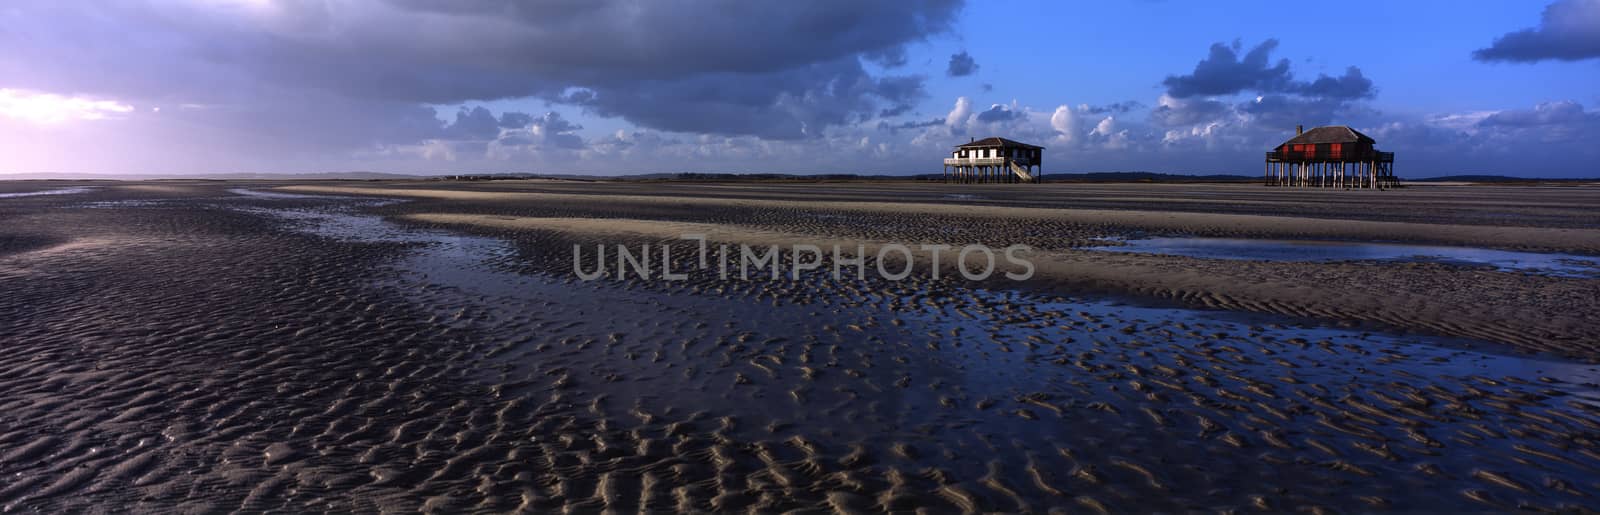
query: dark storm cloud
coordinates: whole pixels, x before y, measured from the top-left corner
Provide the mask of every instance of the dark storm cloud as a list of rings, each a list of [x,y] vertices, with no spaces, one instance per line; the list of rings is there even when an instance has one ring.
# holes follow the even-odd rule
[[[865,52],[862,57],[868,61],[879,65],[885,68],[897,68],[906,65],[908,61],[908,56],[906,50],[902,45],[875,51]]]
[[[400,24],[392,28],[372,27],[350,31],[344,47],[364,50],[360,55],[367,63],[402,72],[383,79],[425,101],[442,102],[539,93],[542,80],[590,87],[614,85],[635,80],[672,80],[713,73],[767,74],[846,57],[888,57],[903,53],[902,45],[945,29],[959,4],[949,0],[925,0],[909,3],[828,0],[808,2],[760,3],[731,0],[702,1],[568,0],[529,2],[521,0],[388,0],[389,6],[401,8],[383,17]],[[428,70],[433,66],[486,72],[489,77],[467,76],[448,82]],[[438,89],[440,84],[470,91],[470,86],[456,82],[480,82],[487,78],[489,93],[453,94],[453,89]],[[386,53],[377,43],[399,44]],[[447,18],[428,15],[447,12]]]
[[[1143,103],[1137,101],[1129,100],[1130,101],[1118,102],[1101,106],[1088,106],[1083,112],[1090,114],[1123,114],[1146,107]]]
[[[584,142],[575,132],[583,128],[563,118],[558,112],[548,112],[542,116],[533,120],[529,126],[529,132],[534,145],[573,150],[584,148]]]
[[[859,116],[875,112],[879,105],[892,110],[908,106],[923,94],[920,80],[913,77],[874,77],[867,73],[855,57],[847,57],[771,73],[752,76],[732,73],[713,73],[677,80],[642,81],[622,90],[599,89],[566,96],[567,100],[599,115],[621,117],[645,127],[670,131],[751,135],[769,139],[793,139],[820,135],[825,127],[855,122]]]
[[[502,128],[516,128],[525,127],[532,123],[533,119],[530,114],[518,112],[506,112],[501,115],[498,125]]]
[[[877,113],[878,117],[886,118],[898,116],[910,111],[914,106],[916,101],[926,96],[925,86],[921,77],[913,76],[888,76],[877,79],[875,96],[884,100],[888,105]]]
[[[1211,46],[1208,56],[1198,63],[1191,74],[1170,76],[1163,80],[1169,96],[1179,99],[1222,96],[1251,92],[1260,94],[1285,93],[1317,98],[1344,99],[1372,98],[1375,94],[1374,84],[1355,66],[1348,66],[1343,75],[1336,77],[1320,74],[1317,79],[1309,82],[1299,81],[1294,78],[1288,59],[1280,59],[1273,63],[1270,56],[1279,43],[1273,39],[1268,39],[1253,48],[1241,58],[1238,54],[1241,45],[1237,40],[1231,45],[1216,43]]]
[[[1351,66],[1346,69],[1345,74],[1339,77],[1332,77],[1325,75],[1321,75],[1314,81],[1299,87],[1297,92],[1303,95],[1312,97],[1338,99],[1350,99],[1371,98],[1376,94],[1373,82],[1364,76],[1359,68]]]
[[[946,72],[947,76],[958,77],[972,75],[978,70],[979,66],[973,57],[965,51],[951,55]]]
[[[1272,60],[1278,42],[1270,39],[1250,49],[1241,57],[1238,52],[1242,45],[1236,41],[1231,45],[1213,44],[1207,56],[1198,63],[1191,74],[1166,77],[1163,83],[1167,88],[1167,97],[1151,113],[1152,124],[1170,128],[1201,125],[1225,124],[1247,131],[1282,131],[1285,126],[1326,124],[1354,116],[1371,114],[1359,102],[1376,97],[1376,85],[1356,66],[1348,66],[1339,77],[1320,74],[1312,81],[1296,80],[1289,59]],[[1254,98],[1243,101],[1234,100],[1238,94],[1253,94]]]
[[[456,114],[455,119],[447,128],[450,135],[455,139],[479,140],[492,139],[498,136],[502,125],[489,110],[480,106],[470,110],[465,108],[460,109]]]
[[[582,127],[567,120],[557,112],[551,111],[539,116],[528,115],[528,124],[522,127],[507,129],[501,132],[498,138],[491,141],[457,141],[431,142],[431,144],[447,146],[456,155],[486,155],[493,159],[516,162],[559,163],[570,163],[578,161],[583,153],[592,147],[577,133]],[[616,148],[615,144],[607,147]]]
[[[455,15],[496,16],[511,19],[530,20],[541,19],[569,19],[599,13],[606,7],[606,3],[589,0],[547,0],[525,1],[487,0],[386,0],[390,3],[409,9]]]
[[[882,121],[877,125],[878,129],[888,131],[892,133],[900,130],[913,129],[920,129],[945,125],[946,119],[942,117],[923,121],[912,121],[897,123],[891,123],[887,121]]]
[[[1474,59],[1486,61],[1534,62],[1544,60],[1557,60],[1572,61],[1600,57],[1600,0],[1559,0],[1545,7],[1539,26],[1509,33],[1497,38],[1491,46],[1473,52]]]
[[[0,70],[9,87],[85,93],[114,98],[209,104],[258,104],[266,99],[292,101],[295,92],[311,91],[392,106],[442,105],[525,97],[573,103],[650,128],[782,138],[820,134],[826,127],[910,104],[922,91],[920,77],[873,77],[861,67],[864,59],[890,67],[903,61],[905,45],[946,30],[959,7],[959,0],[766,2],[665,0],[355,0],[334,6],[321,2],[227,3],[146,1],[61,3],[51,0],[13,0],[0,10],[0,48],[7,49]],[[489,130],[475,111],[449,127],[478,136]]]
[[[1276,63],[1270,62],[1270,54],[1278,45],[1277,39],[1269,39],[1249,50],[1241,59],[1238,53],[1241,48],[1240,42],[1236,41],[1231,45],[1213,44],[1207,57],[1198,63],[1189,75],[1168,76],[1163,82],[1172,97],[1181,98],[1235,94],[1246,90],[1263,91],[1282,91],[1291,85],[1290,64],[1287,59],[1280,59]]]

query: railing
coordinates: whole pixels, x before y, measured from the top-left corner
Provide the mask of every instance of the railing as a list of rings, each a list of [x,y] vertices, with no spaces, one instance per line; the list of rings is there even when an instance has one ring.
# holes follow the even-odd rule
[[[994,158],[948,158],[944,159],[944,164],[948,165],[969,166],[1004,165],[1006,158],[998,157]]]
[[[1282,161],[1305,162],[1315,161],[1319,162],[1328,161],[1345,161],[1358,162],[1375,161],[1388,163],[1394,160],[1394,152],[1374,152],[1369,156],[1365,157],[1355,154],[1327,153],[1285,152],[1271,151],[1265,153],[1265,160],[1270,161]]]
[[[1006,165],[1010,162],[1014,162],[1024,166],[1028,166],[1032,164],[1030,160],[1020,158],[993,157],[989,158],[944,158],[944,165],[965,166],[971,166]]]

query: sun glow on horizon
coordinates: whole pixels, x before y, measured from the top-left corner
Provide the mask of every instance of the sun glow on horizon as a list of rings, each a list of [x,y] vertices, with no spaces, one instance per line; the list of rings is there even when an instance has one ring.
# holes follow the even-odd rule
[[[0,116],[45,125],[52,125],[74,120],[102,120],[133,112],[133,106],[114,101],[13,89],[0,88]]]

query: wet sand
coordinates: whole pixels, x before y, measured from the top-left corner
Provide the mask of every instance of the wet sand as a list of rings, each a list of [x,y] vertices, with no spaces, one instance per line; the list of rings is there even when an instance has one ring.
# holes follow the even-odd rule
[[[1546,276],[1443,263],[1232,261],[1083,250],[1111,238],[1143,235],[1376,240],[1600,255],[1600,191],[1581,188],[1418,188],[1394,192],[1298,192],[1239,186],[1080,185],[973,187],[903,184],[651,184],[378,182],[281,184],[164,181],[93,186],[81,192],[0,198],[0,325],[9,345],[0,369],[0,507],[19,510],[267,511],[934,511],[1434,511],[1595,508],[1600,484],[1600,359],[1599,279]],[[572,244],[664,242],[687,230],[703,231],[720,243],[1024,243],[1038,248],[1035,280],[975,282],[918,272],[905,281],[832,279],[816,272],[791,280],[578,281],[571,273]],[[0,193],[40,191],[78,185],[3,183]]]
[[[421,181],[408,184],[287,186],[283,190],[326,194],[379,195],[416,200],[388,213],[423,217],[484,215],[478,225],[504,226],[504,217],[646,220],[656,224],[686,222],[720,224],[736,230],[807,236],[811,239],[920,243],[1028,245],[1041,250],[1039,283],[1052,290],[1087,291],[1179,301],[1191,306],[1379,323],[1389,327],[1496,341],[1531,350],[1587,359],[1600,358],[1600,325],[1590,321],[1600,310],[1597,282],[1489,271],[1493,268],[1427,264],[1244,262],[1147,255],[1115,255],[1077,250],[1105,243],[1097,239],[1149,234],[1191,236],[1405,242],[1600,255],[1600,188],[1417,187],[1403,191],[1310,193],[1240,185],[1051,185],[1029,189],[994,186],[952,188],[941,185],[698,185],[527,183],[467,184],[447,189]],[[1452,215],[1473,209],[1536,217],[1566,215],[1560,222],[1462,223]],[[1147,197],[1167,193],[1166,205],[1208,210],[1222,203],[1239,202],[1221,213],[1177,209],[1154,211]],[[1335,207],[1353,215],[1349,218],[1319,218]],[[1143,197],[1125,197],[1121,190],[1149,186]],[[1102,187],[1118,194],[1116,204],[1097,194]],[[1401,221],[1365,219],[1390,211]],[[1273,190],[1297,202],[1268,201]],[[890,201],[862,201],[872,193]]]

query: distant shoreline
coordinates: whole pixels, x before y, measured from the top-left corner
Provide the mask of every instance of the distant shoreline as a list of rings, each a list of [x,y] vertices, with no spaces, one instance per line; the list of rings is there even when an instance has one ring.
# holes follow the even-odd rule
[[[515,173],[414,175],[376,172],[330,172],[293,174],[233,173],[209,175],[177,175],[133,174],[122,176],[107,174],[0,174],[0,181],[293,181],[320,180],[357,181],[463,181],[552,180],[588,182],[730,182],[775,183],[873,182],[895,183],[914,182],[938,182],[944,179],[938,174],[897,175],[845,174],[717,173],[654,173],[610,176],[571,174],[519,174]],[[1077,173],[1044,174],[1045,183],[1144,184],[1246,184],[1260,182],[1262,177],[1224,174],[1191,175],[1144,172],[1093,172]],[[1600,178],[1531,178],[1491,175],[1452,175],[1429,178],[1402,179],[1402,184],[1457,185],[1560,185],[1575,186],[1600,184]]]

